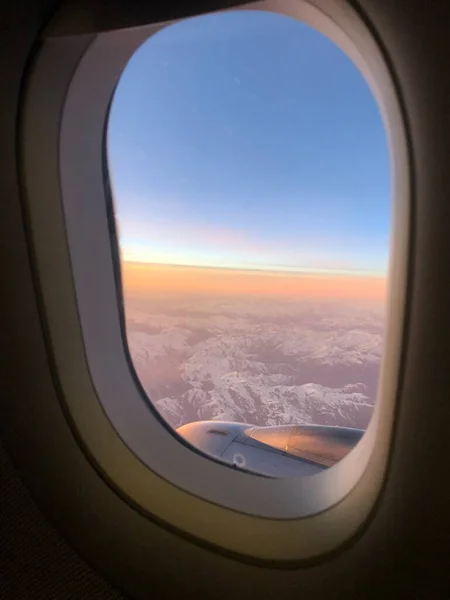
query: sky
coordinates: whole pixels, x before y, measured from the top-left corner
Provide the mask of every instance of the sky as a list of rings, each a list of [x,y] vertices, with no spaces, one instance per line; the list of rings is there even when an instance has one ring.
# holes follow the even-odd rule
[[[295,274],[272,270],[250,270],[246,269],[181,266],[128,262],[122,270],[122,280],[125,300],[161,296],[181,297],[192,294],[199,299],[205,296],[262,297],[276,299],[307,299],[321,301],[356,301],[357,305],[374,303],[378,307],[386,301],[386,279],[378,276],[363,275],[327,274],[307,273]]]
[[[384,276],[388,265],[391,206],[390,163],[386,133],[376,102],[361,73],[342,50],[320,33],[289,17],[262,11],[233,11],[189,19],[163,29],[143,44],[132,57],[118,83],[111,107],[107,135],[108,164],[122,255],[124,261],[233,269],[372,276]]]

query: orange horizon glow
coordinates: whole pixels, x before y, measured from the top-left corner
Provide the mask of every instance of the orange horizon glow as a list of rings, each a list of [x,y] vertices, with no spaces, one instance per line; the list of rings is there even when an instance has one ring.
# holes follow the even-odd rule
[[[244,295],[275,296],[289,298],[297,297],[325,299],[339,299],[381,301],[386,299],[387,278],[379,276],[342,274],[304,273],[292,273],[268,271],[251,271],[221,268],[180,266],[144,263],[122,262],[122,281],[125,295],[146,295],[158,293],[174,293],[240,296]]]

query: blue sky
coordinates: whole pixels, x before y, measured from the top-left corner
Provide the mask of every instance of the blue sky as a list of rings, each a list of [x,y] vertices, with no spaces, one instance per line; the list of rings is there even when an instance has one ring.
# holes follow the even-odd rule
[[[266,269],[385,272],[388,260],[391,204],[390,165],[386,135],[377,105],[362,75],[346,55],[322,34],[291,18],[267,12],[235,11],[186,20],[160,31],[143,44],[130,61],[119,82],[113,99],[108,129],[108,159],[122,252],[125,259],[162,263]]]

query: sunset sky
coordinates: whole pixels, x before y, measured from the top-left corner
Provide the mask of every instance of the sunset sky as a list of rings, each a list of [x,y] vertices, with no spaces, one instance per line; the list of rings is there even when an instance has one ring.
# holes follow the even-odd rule
[[[386,296],[386,278],[375,276],[289,273],[259,270],[255,271],[219,268],[164,265],[152,265],[147,263],[125,262],[122,271],[122,280],[126,297],[151,297],[155,295],[166,294],[187,295],[185,294],[228,296],[250,296],[294,299],[296,298],[370,301],[383,302]]]
[[[390,169],[386,135],[376,103],[361,74],[343,52],[321,34],[292,19],[269,12],[237,11],[187,20],[162,30],[141,46],[128,65],[118,85],[111,108],[107,142],[109,167],[123,260],[141,263],[128,268],[125,278],[129,285],[182,290],[183,282],[194,289],[240,290],[255,293],[281,286],[287,295],[307,291],[319,294],[382,295],[388,261],[390,217]],[[142,262],[197,267],[182,269],[142,266]]]

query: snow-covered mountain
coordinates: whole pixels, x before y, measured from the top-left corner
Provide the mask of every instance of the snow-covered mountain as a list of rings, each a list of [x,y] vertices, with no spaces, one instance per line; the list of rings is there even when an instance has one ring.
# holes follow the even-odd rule
[[[185,299],[167,298],[137,303],[126,302],[127,335],[134,366],[145,390],[163,416],[174,428],[191,421],[212,419],[245,422],[258,425],[271,425],[295,423],[313,423],[365,427],[369,421],[375,401],[382,346],[383,316],[379,309],[341,304],[279,300]]]

